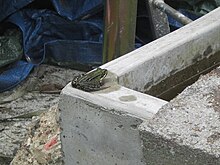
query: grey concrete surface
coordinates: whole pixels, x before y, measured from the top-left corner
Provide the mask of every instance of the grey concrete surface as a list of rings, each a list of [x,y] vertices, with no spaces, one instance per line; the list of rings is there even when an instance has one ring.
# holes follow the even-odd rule
[[[5,160],[6,162],[10,162],[18,149],[19,149],[20,145],[24,139],[25,135],[27,131],[27,125],[30,124],[31,120],[29,119],[24,120],[24,119],[22,120],[17,120],[8,122],[0,123],[0,160],[0,164],[4,164]]]
[[[61,112],[61,139],[64,156],[64,161],[66,165],[77,164],[90,165],[94,164],[119,165],[141,165],[145,164],[143,160],[142,145],[137,127],[143,122],[151,118],[159,109],[163,105],[168,102],[119,86],[117,87],[114,86],[101,91],[90,93],[73,88],[72,88],[70,84],[63,89],[61,100],[59,104],[59,108]]]
[[[220,165],[220,67],[206,75],[201,77],[197,82],[187,88],[179,95],[169,103],[162,107],[156,115],[149,121],[142,124],[139,128],[140,129],[144,147],[144,153],[145,161],[153,165],[161,164],[168,165],[209,165]]]
[[[65,120],[61,126],[63,129],[61,136],[62,145],[64,150],[64,160],[65,164],[69,165],[74,164],[81,164],[85,165],[102,164],[110,165],[115,164],[128,164],[132,165],[135,164],[140,165],[144,164],[142,160],[143,159],[140,139],[139,139],[137,127],[141,122],[140,120],[134,117],[122,115],[118,115],[114,114],[114,110],[110,111],[110,113],[104,110],[104,107],[99,107],[93,104],[84,102],[85,101],[70,97],[66,96],[62,105],[66,104],[66,107],[60,107],[63,112],[62,115],[62,119]],[[74,103],[74,110],[72,107]],[[66,102],[71,102],[72,104],[68,103]]]
[[[119,84],[132,89],[143,92],[148,89],[152,86],[158,83],[169,76],[193,64],[202,59],[207,58],[215,53],[220,51],[220,20],[219,22],[220,14],[220,8],[217,8],[208,14],[181,28],[144,46],[129,53],[102,66],[102,68],[106,68],[113,73],[115,73],[118,78]]]

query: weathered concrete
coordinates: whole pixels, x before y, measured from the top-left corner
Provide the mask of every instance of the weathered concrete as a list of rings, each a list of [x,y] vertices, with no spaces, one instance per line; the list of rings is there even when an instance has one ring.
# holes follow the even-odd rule
[[[93,93],[88,93],[75,89],[68,85],[63,90],[62,98],[59,107],[61,111],[61,127],[63,130],[61,134],[61,138],[64,155],[64,160],[65,164],[104,164],[109,165],[116,164],[121,165],[128,164],[132,165],[135,164],[139,165],[146,164],[143,162],[142,143],[140,139],[139,132],[137,128],[142,122],[147,120],[153,116],[159,109],[163,105],[167,103],[167,102],[120,86]]]
[[[23,119],[23,120],[15,121],[0,123],[0,162],[1,162],[0,164],[4,164],[4,162],[7,162],[9,164],[16,152],[20,146],[20,145],[24,139],[25,135],[27,131],[27,125],[29,125],[31,121],[30,119],[26,120]]]
[[[213,54],[220,51],[220,20],[219,22],[220,14],[220,8],[217,9],[195,21],[173,32],[150,43],[140,48],[106,64],[102,66],[102,67],[107,69],[113,73],[115,73],[118,78],[119,84],[135,90],[144,92],[147,89],[161,81],[166,78],[170,75],[175,73],[189,66],[202,59],[207,58]]]
[[[51,107],[48,111],[35,118],[27,128],[28,130],[24,140],[20,148],[17,152],[10,165],[63,165],[62,156],[60,137],[60,129],[58,121],[59,121],[59,111],[57,105]]]
[[[150,162],[151,165],[156,165],[160,164],[169,165],[201,165],[205,164],[216,165],[220,165],[220,90],[220,66],[219,68],[206,75],[201,77],[196,83],[186,89],[178,96],[169,103],[164,106],[154,117],[152,120],[142,124],[139,128],[141,131],[144,149],[144,157],[146,162]]]

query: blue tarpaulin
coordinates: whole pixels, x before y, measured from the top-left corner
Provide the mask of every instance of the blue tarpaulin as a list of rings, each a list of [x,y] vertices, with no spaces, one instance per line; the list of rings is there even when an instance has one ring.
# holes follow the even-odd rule
[[[17,1],[13,0],[0,0],[0,22],[7,18],[10,15],[16,12],[20,9],[32,2],[35,0],[21,0]]]
[[[0,21],[9,22],[15,24],[22,30],[23,36],[23,42],[24,56],[29,63],[25,63],[24,61],[20,61],[11,66],[8,70],[4,71],[0,76],[0,92],[10,89],[27,77],[34,65],[40,64],[46,61],[59,65],[74,68],[86,66],[97,66],[101,64],[102,60],[103,23],[102,13],[99,12],[103,9],[103,0],[92,0],[94,1],[86,0],[51,0],[51,3],[54,7],[55,11],[47,9],[30,9],[27,5],[34,0],[22,0],[18,1],[8,0],[9,1],[0,0],[0,5],[1,3]]]
[[[33,65],[24,61],[20,61],[16,62],[12,65],[9,67],[11,68],[5,71],[0,74],[0,92],[3,92],[10,89],[14,87],[24,80],[30,72],[32,70],[33,66]]]
[[[99,11],[103,10],[103,0],[52,0],[54,6],[57,12],[58,13],[62,16],[63,16],[69,19],[70,20],[79,20],[84,18],[85,17],[90,16],[90,17],[95,14]]]
[[[95,49],[96,51],[96,42],[102,42],[101,37],[103,27],[99,20],[90,20],[90,19],[77,22],[70,21],[60,16],[54,12],[49,10],[44,9],[44,10],[23,9],[23,10],[16,13],[9,17],[8,21],[9,21],[19,26],[23,33],[23,42],[24,54],[26,58],[30,62],[34,64],[40,64],[44,62],[45,56],[45,47],[48,45],[49,41],[51,46],[54,42],[58,40],[68,41],[68,44],[72,41],[72,46],[76,45],[84,47],[85,41],[89,42],[94,43]],[[87,57],[85,56],[86,52],[88,55],[88,50],[84,49],[81,51],[75,51],[77,52],[72,51],[72,54],[67,55],[74,56],[83,56],[83,60],[79,61],[81,64],[85,63],[86,65]],[[57,48],[60,54],[58,55],[55,51],[55,56],[64,56],[70,47],[69,45],[65,49],[65,44],[59,48],[59,44],[56,44]],[[96,56],[101,56],[100,52],[96,52]],[[48,56],[53,57],[53,54],[48,54]],[[90,49],[94,49],[91,46]],[[101,61],[98,62],[101,63]]]

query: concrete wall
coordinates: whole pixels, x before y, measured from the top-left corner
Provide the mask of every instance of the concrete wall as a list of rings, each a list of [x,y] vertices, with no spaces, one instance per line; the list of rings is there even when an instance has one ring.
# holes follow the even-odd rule
[[[118,89],[113,91],[106,90],[94,93],[88,93],[72,88],[69,83],[63,90],[62,99],[59,105],[61,112],[61,126],[63,130],[61,135],[62,145],[64,153],[64,162],[69,165],[74,164],[103,164],[110,165],[114,164],[121,165],[132,165],[134,164],[141,165],[145,164],[142,149],[142,141],[140,138],[138,127],[143,121],[146,121],[151,118],[159,109],[163,105],[168,102],[122,87],[118,87]]]

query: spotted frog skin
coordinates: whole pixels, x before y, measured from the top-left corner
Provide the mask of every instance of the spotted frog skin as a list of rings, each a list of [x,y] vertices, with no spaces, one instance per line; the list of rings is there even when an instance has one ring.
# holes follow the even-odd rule
[[[88,92],[100,90],[102,89],[101,87],[103,84],[103,80],[106,76],[108,72],[106,69],[97,68],[97,69],[91,71],[81,75],[74,78],[71,83],[72,87],[83,90]]]

